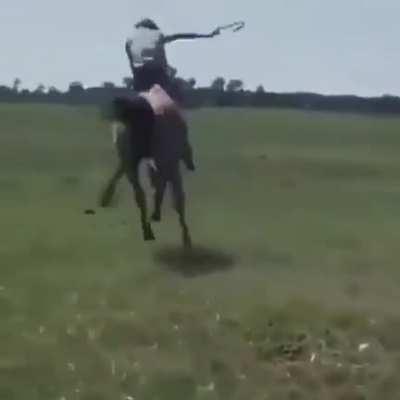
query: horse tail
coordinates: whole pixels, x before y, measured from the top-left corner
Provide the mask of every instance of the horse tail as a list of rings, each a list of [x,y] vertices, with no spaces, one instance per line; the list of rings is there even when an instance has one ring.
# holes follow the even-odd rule
[[[116,145],[119,134],[121,133],[123,128],[122,127],[120,123],[115,121],[111,123],[111,129],[112,141],[114,145]]]

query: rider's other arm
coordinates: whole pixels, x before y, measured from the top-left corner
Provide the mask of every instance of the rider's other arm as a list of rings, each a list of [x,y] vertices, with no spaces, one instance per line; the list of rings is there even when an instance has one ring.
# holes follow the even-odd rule
[[[211,38],[216,36],[220,34],[220,29],[218,28],[209,34],[204,34],[188,33],[176,34],[172,35],[164,36],[163,41],[164,44],[170,43],[179,40],[193,39],[204,38]]]

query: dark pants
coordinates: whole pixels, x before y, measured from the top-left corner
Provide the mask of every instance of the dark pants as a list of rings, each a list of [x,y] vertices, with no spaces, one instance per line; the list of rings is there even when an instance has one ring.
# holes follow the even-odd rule
[[[164,89],[173,100],[179,103],[183,100],[179,87],[169,76],[165,68],[157,67],[151,65],[147,65],[140,68],[136,68],[134,71],[133,87],[135,91],[139,92],[144,91],[148,91],[153,85],[158,84]]]
[[[134,71],[134,78],[133,82],[134,90],[139,92],[144,91],[148,91],[153,85],[158,84],[168,93],[171,85],[169,77],[167,73],[164,68],[159,67],[149,66],[145,66],[140,68],[136,68]]]

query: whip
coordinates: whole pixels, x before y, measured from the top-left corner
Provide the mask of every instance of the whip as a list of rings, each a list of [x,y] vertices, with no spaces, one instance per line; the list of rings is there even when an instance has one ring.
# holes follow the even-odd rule
[[[241,30],[245,27],[245,22],[243,21],[237,21],[232,23],[218,27],[219,30],[230,30],[233,32],[237,32]]]

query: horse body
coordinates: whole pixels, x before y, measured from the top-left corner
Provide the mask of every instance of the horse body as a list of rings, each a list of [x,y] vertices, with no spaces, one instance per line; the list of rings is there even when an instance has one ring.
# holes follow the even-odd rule
[[[100,202],[101,206],[106,207],[110,204],[118,182],[125,174],[133,188],[136,203],[140,211],[141,226],[144,240],[155,240],[151,224],[144,190],[140,180],[139,167],[143,160],[150,157],[154,160],[154,168],[149,166],[149,174],[154,192],[154,210],[151,220],[156,221],[161,221],[161,208],[166,188],[169,183],[172,194],[174,207],[178,214],[182,233],[182,241],[186,248],[191,247],[191,240],[185,214],[185,196],[180,168],[180,160],[189,154],[191,160],[191,149],[188,145],[186,124],[177,107],[165,106],[162,113],[156,114],[155,126],[150,153],[148,142],[148,133],[141,130],[136,117],[131,120],[123,120],[124,129],[113,135],[119,159],[119,165],[107,185],[101,196]]]

